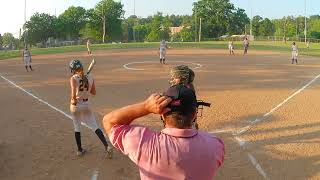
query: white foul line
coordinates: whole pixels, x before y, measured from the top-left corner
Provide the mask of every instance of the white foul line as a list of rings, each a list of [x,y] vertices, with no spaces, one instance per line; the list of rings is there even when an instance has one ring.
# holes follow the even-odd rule
[[[257,161],[252,154],[248,153],[248,157],[251,162],[257,170],[264,178],[264,179],[269,180],[270,180],[270,179],[264,171],[260,165]]]
[[[40,102],[46,105],[56,111],[60,113],[66,117],[72,120],[72,117],[63,111],[52,105],[38,97],[26,90],[16,84],[8,79],[1,75],[0,76],[0,77],[18,89],[24,92]],[[80,123],[84,126],[90,129],[90,127],[83,123]]]
[[[317,80],[320,76],[320,74],[315,77],[309,82],[301,88],[295,92],[283,101],[268,112],[264,114],[262,118],[258,118],[250,123],[252,124],[240,129],[239,131],[234,134],[235,135],[240,135],[248,131],[252,126],[253,125],[264,120],[265,118],[269,116],[278,109],[285,104],[294,97],[300,93],[308,87]]]
[[[91,178],[91,180],[97,180],[98,174],[99,176],[99,171],[98,170],[94,170],[93,174]]]
[[[243,147],[246,143],[246,141],[242,139],[241,138],[236,136],[237,137],[234,137],[237,141],[239,143],[240,147]]]
[[[250,125],[243,127],[238,131],[233,133],[233,135],[237,142],[239,143],[240,147],[243,147],[246,143],[246,141],[238,137],[238,135],[240,135],[250,130],[253,125],[258,123],[262,121],[267,117],[269,116],[278,109],[286,103],[291,99],[300,93],[308,87],[317,80],[320,76],[320,73],[305,85],[303,87],[296,91],[291,95],[279,104],[273,108],[268,112],[263,115],[262,118],[258,118],[253,121],[250,122]],[[250,161],[256,169],[266,180],[270,180],[270,179],[264,171],[260,165],[251,153],[248,153],[248,157]],[[212,131],[209,133],[221,133],[228,132],[231,130],[229,129],[222,129],[220,130]]]
[[[10,84],[24,92],[40,102],[46,105],[56,111],[60,113],[66,117],[72,120],[72,117],[63,111],[52,105],[38,97],[24,89],[8,79],[1,75],[0,76],[0,77],[6,81]],[[98,170],[95,170],[93,175],[91,179],[92,180],[97,180],[98,174],[99,174]],[[84,123],[80,123],[84,126],[90,129],[92,129],[89,126]]]
[[[143,71],[146,69],[132,68],[128,67],[129,65],[136,64],[141,64],[148,63],[155,64],[159,64],[159,62],[151,61],[142,61],[140,62],[131,62],[123,65],[123,69],[124,68],[128,70],[139,71]],[[171,61],[169,62],[183,63],[187,63],[197,66],[191,69],[198,69],[202,67],[202,65],[198,63],[189,62],[181,61]]]

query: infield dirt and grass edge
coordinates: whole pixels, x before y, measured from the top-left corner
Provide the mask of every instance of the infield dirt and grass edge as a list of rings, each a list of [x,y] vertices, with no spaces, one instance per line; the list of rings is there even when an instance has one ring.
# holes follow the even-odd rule
[[[282,42],[266,41],[252,41],[251,44],[250,49],[260,51],[270,51],[284,53],[291,53],[291,46],[292,42],[288,42],[286,43]],[[204,42],[175,42],[169,43],[169,48],[186,48],[219,49],[227,49],[227,41],[206,41]],[[153,48],[159,48],[159,42],[149,42],[147,43],[135,43],[101,44],[96,44],[92,45],[92,50],[117,49],[130,49]],[[77,52],[86,51],[86,45],[78,45],[76,46],[65,46],[61,47],[41,48],[31,48],[31,55],[53,54],[73,52]],[[300,50],[299,54],[304,55],[311,56],[320,57],[320,44],[312,44],[309,50],[304,43],[298,43],[299,50]],[[14,58],[22,56],[20,50],[13,50],[11,51],[0,51],[0,60]],[[235,46],[235,50],[242,50],[242,41],[238,41],[234,42]]]

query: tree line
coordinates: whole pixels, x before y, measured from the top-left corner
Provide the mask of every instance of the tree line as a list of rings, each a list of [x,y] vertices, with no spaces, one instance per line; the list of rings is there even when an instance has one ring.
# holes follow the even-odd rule
[[[28,44],[33,45],[40,43],[46,43],[49,38],[60,40],[68,40],[91,39],[92,41],[104,43],[107,42],[130,42],[159,41],[163,39],[177,41],[198,41],[200,37],[203,39],[217,38],[226,35],[237,35],[250,34],[250,28],[254,36],[268,36],[291,37],[304,37],[304,17],[301,16],[297,17],[290,16],[279,19],[270,19],[259,16],[254,16],[251,21],[244,9],[237,8],[228,0],[200,0],[193,4],[193,11],[192,15],[164,15],[160,12],[148,17],[138,17],[133,15],[124,19],[123,3],[110,0],[101,0],[91,9],[86,9],[82,7],[71,6],[57,17],[46,13],[36,13],[31,16],[30,20],[23,25],[25,30],[22,35],[21,40],[25,39]],[[307,36],[310,38],[320,39],[320,15],[315,15],[307,18]],[[6,46],[11,43],[20,43],[9,33],[5,33],[0,39],[0,49],[2,45]],[[184,27],[179,33],[171,34],[170,27],[180,27]]]

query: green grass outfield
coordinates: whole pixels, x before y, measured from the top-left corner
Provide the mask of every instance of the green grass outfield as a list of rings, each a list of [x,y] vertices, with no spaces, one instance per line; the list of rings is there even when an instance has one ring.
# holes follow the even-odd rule
[[[287,42],[286,44],[282,42],[264,41],[253,41],[250,45],[250,49],[262,51],[273,51],[277,52],[290,53],[291,49],[291,42]],[[208,41],[204,42],[186,42],[180,43],[182,42],[169,43],[169,46],[173,48],[203,48],[210,49],[208,48],[217,49],[227,49],[228,43],[227,41]],[[111,49],[122,49],[145,48],[159,48],[159,42],[153,42],[151,43],[133,43],[111,44],[96,44],[92,45],[92,51],[98,50]],[[35,48],[31,50],[31,55],[50,54],[73,52],[86,51],[85,45],[80,45],[76,46],[69,46],[50,48]],[[304,43],[298,43],[299,50],[299,54],[302,55],[315,56],[320,57],[320,44],[312,44],[309,50]],[[0,51],[0,60],[13,58],[21,56],[21,52],[17,50],[11,51]],[[240,42],[235,42],[235,50],[242,50],[242,42],[238,41]]]

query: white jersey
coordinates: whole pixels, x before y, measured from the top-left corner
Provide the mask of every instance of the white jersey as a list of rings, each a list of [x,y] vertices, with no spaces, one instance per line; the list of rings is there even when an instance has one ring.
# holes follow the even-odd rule
[[[165,41],[161,41],[160,46],[160,51],[165,51],[167,47],[167,45]]]
[[[31,56],[30,51],[26,50],[23,50],[23,59],[25,66],[30,66],[31,64]]]
[[[27,50],[23,50],[23,56],[26,57],[30,57],[31,56],[29,51]]]
[[[292,51],[298,52],[296,51],[298,51],[298,47],[296,45],[292,45]]]
[[[228,45],[228,47],[230,50],[233,49],[233,43],[230,41]]]
[[[87,49],[90,49],[91,44],[88,40],[87,43]]]
[[[80,103],[87,104],[89,96],[90,96],[90,92],[92,88],[93,82],[94,81],[92,76],[90,74],[85,76],[88,78],[81,78],[81,76],[77,74],[73,75],[72,78],[74,78],[76,82],[76,98],[78,103]]]
[[[245,44],[243,45],[247,47],[249,45],[249,41],[248,40],[244,40],[243,44]]]

